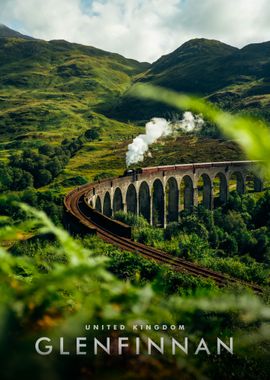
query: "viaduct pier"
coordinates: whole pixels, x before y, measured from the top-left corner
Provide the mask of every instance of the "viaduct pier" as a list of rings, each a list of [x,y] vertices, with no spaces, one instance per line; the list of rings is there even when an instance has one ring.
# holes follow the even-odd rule
[[[164,227],[169,223],[178,221],[180,211],[192,209],[200,203],[209,209],[227,202],[230,187],[235,185],[235,190],[240,194],[244,194],[248,185],[253,187],[253,191],[263,191],[263,182],[256,174],[257,169],[255,161],[233,161],[231,162],[218,162],[150,167],[138,170],[129,171],[128,175],[116,178],[103,180],[95,183],[86,195],[89,205],[107,217],[113,217],[114,213],[121,210],[144,216],[150,224]]]
[[[153,167],[128,172],[123,176],[87,184],[73,190],[65,196],[64,203],[69,222],[68,227],[87,232],[94,233],[106,242],[113,244],[122,250],[134,252],[148,259],[170,266],[172,270],[213,280],[220,287],[235,284],[250,288],[257,293],[262,293],[262,289],[256,284],[248,283],[221,273],[200,266],[184,259],[134,241],[131,235],[131,227],[112,219],[114,213],[121,210],[143,215],[152,224],[164,227],[170,222],[177,221],[179,217],[179,211],[197,206],[200,202],[206,207],[210,209],[214,207],[216,203],[226,203],[230,187],[230,182],[234,179],[235,190],[242,194],[252,184],[254,192],[263,190],[263,183],[257,174],[256,162],[248,161],[232,162],[200,163],[196,164]],[[216,194],[214,190],[215,186],[218,190]]]

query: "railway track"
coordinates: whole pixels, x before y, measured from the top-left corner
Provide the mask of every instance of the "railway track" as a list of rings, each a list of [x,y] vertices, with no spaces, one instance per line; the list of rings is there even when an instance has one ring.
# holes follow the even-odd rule
[[[146,258],[164,264],[169,265],[171,269],[177,272],[184,272],[195,276],[199,276],[203,278],[214,280],[216,284],[220,287],[231,285],[241,285],[250,288],[257,293],[262,293],[262,288],[256,284],[248,283],[221,273],[205,268],[181,258],[175,257],[165,252],[118,235],[110,231],[103,225],[95,223],[91,218],[91,210],[93,211],[87,203],[85,199],[85,194],[90,190],[93,185],[89,184],[72,191],[66,196],[64,202],[66,211],[73,215],[80,223],[90,230],[95,231],[96,234],[106,242],[114,245],[123,250],[137,253]]]

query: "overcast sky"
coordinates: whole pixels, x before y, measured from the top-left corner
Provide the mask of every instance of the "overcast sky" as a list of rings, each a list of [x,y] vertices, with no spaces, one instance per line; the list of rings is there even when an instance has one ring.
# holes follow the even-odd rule
[[[137,59],[141,61],[153,61],[174,50],[187,40],[198,37],[214,38],[235,46],[241,47],[252,42],[260,42],[270,40],[270,0],[122,0],[0,0],[0,22],[25,34],[46,40],[55,39],[62,39],[94,46],[102,49],[119,53],[127,57]]]

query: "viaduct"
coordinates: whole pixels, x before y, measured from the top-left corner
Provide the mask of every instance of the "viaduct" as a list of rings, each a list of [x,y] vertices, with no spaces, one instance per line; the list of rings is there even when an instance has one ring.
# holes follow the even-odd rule
[[[223,162],[153,167],[129,171],[124,176],[86,184],[70,191],[64,198],[64,203],[67,215],[67,227],[81,232],[94,233],[106,242],[112,244],[125,251],[134,252],[148,259],[153,260],[159,263],[169,265],[171,269],[177,272],[185,272],[191,275],[212,279],[220,287],[230,284],[236,284],[251,288],[258,293],[262,293],[262,289],[257,285],[244,282],[224,274],[201,267],[197,264],[135,241],[132,238],[131,227],[111,218],[119,210],[127,211],[144,216],[151,224],[164,227],[170,222],[177,221],[181,210],[191,210],[200,203],[210,209],[219,204],[226,203],[232,182],[235,186],[237,192],[243,193],[252,186],[254,191],[261,191],[263,187],[262,180],[258,177],[256,162],[248,161]]]
[[[237,193],[244,194],[248,185],[252,185],[254,191],[263,191],[263,183],[257,174],[258,170],[255,161],[227,161],[225,162],[217,162],[151,167],[138,170],[130,171],[124,176],[111,179],[107,179],[94,183],[86,194],[87,204],[109,218],[113,217],[114,213],[120,210],[144,216],[150,224],[165,227],[168,223],[178,221],[180,210],[190,210],[199,204],[203,204],[207,209],[212,209],[217,205],[227,203],[230,185],[235,184]]]

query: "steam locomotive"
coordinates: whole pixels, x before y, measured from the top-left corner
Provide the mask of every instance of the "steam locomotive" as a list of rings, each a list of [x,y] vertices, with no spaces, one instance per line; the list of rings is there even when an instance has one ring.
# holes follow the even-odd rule
[[[133,176],[134,179],[139,174],[151,174],[156,173],[161,171],[168,172],[166,171],[184,170],[182,171],[188,170],[192,170],[194,174],[196,170],[196,169],[203,168],[219,167],[226,166],[226,170],[228,170],[229,166],[233,165],[234,166],[240,166],[247,163],[246,161],[226,161],[222,162],[216,162],[198,163],[186,164],[168,165],[152,167],[129,169],[125,170],[122,176],[122,177],[129,176]]]
[[[192,170],[194,166],[193,164],[189,164],[185,165],[175,165],[159,166],[142,168],[130,169],[125,170],[122,176],[120,177],[132,176],[134,177],[138,175],[139,174],[150,174],[162,171],[170,171],[179,170],[180,167],[187,170],[191,169]]]
[[[141,168],[138,168],[134,169],[126,169],[123,174],[123,177],[129,176],[133,176],[137,174],[141,174],[143,169]]]

